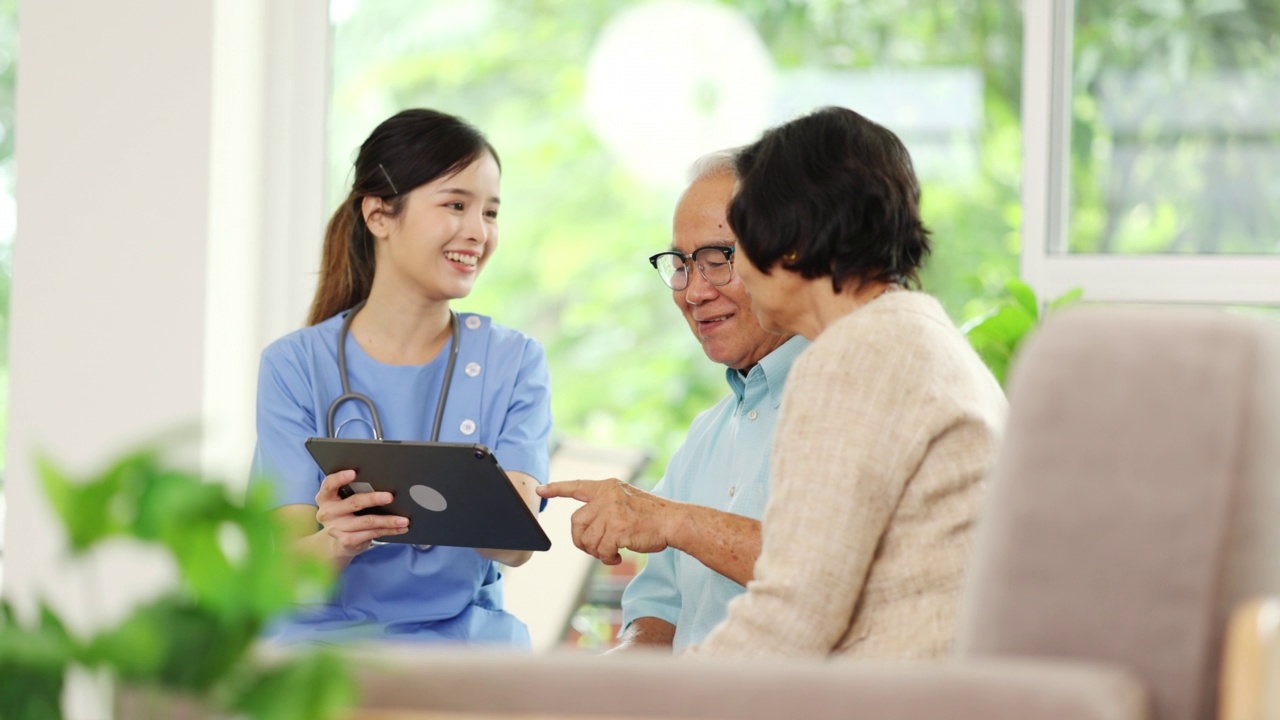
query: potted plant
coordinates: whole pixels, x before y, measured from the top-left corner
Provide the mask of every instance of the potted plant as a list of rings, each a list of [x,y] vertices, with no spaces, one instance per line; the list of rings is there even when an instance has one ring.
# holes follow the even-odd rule
[[[118,718],[218,717],[275,720],[334,718],[355,701],[355,685],[341,657],[331,650],[314,650],[265,660],[253,647],[266,623],[294,603],[327,591],[333,572],[322,563],[293,554],[272,515],[265,487],[253,486],[244,494],[166,463],[159,448],[145,448],[127,455],[93,478],[75,482],[46,458],[38,462],[41,483],[68,536],[70,553],[80,556],[109,538],[131,538],[163,547],[172,557],[179,577],[175,588],[136,609],[119,624],[85,639],[72,635],[49,606],[41,604],[37,617],[24,623],[6,603],[0,609],[0,717],[33,720],[59,720],[64,673],[73,666],[105,671],[116,681]]]
[[[1024,339],[1053,311],[1078,302],[1082,298],[1083,289],[1075,288],[1049,302],[1044,313],[1033,289],[1022,281],[1014,279],[1007,282],[1005,286],[1006,294],[997,307],[965,323],[960,330],[965,335],[1001,385],[1005,387],[1008,370],[1017,351]]]

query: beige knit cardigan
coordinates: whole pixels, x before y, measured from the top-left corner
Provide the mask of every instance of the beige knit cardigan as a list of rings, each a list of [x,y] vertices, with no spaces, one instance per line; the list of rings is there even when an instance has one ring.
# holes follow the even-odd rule
[[[920,293],[900,290],[884,294],[829,326],[797,360],[787,380],[772,454],[771,494],[763,519],[763,549],[746,592],[731,602],[727,618],[698,646],[687,649],[683,656],[826,656],[889,659],[927,658],[944,654],[951,641],[982,483],[1003,428],[1007,405],[1002,389],[933,297]]]

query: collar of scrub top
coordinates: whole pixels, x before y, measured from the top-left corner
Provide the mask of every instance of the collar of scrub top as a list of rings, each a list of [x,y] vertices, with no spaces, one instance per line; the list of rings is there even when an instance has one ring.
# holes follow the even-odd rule
[[[331,403],[327,415],[327,432],[329,437],[337,437],[345,423],[357,420],[370,424],[376,440],[382,441],[382,429],[378,412],[374,403],[368,396],[350,390],[346,361],[345,343],[353,317],[367,302],[363,300],[347,312],[339,333],[337,348],[338,369],[343,393]],[[443,382],[434,418],[430,442],[437,442],[445,406],[460,346],[460,324],[456,313],[450,309],[451,339],[451,348]],[[334,419],[338,408],[346,401],[356,401],[364,404],[370,412],[371,424],[358,417],[350,418],[334,431]]]

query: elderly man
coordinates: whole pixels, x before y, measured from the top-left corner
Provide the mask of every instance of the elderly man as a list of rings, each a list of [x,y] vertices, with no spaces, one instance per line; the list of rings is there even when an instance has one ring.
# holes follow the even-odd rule
[[[725,215],[736,182],[733,150],[702,157],[691,169],[692,181],[675,208],[672,248],[650,258],[709,359],[727,366],[726,377],[732,393],[696,418],[653,494],[616,480],[554,482],[537,488],[541,497],[571,497],[585,503],[572,518],[575,545],[609,565],[620,563],[620,548],[650,554],[645,567],[627,588],[622,601],[624,624],[617,649],[648,648],[677,652],[702,640],[725,616],[729,601],[744,591],[761,548],[760,518],[766,505],[772,436],[787,373],[806,343],[803,338],[771,334],[761,328],[751,308],[750,300],[732,265],[736,241]]]

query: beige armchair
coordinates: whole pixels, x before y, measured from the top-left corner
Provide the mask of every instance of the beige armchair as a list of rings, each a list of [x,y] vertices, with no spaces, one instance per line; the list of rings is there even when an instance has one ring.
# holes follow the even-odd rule
[[[1227,720],[1217,707],[1229,613],[1241,606],[1253,614],[1236,631],[1222,698],[1233,719],[1276,717],[1265,696],[1276,692],[1265,667],[1275,652],[1256,640],[1269,626],[1264,605],[1246,603],[1253,597],[1280,595],[1280,327],[1265,321],[1206,311],[1081,307],[1058,315],[1029,343],[1014,371],[1008,431],[989,485],[953,656],[931,664],[890,664],[811,661],[715,662],[654,657],[532,656],[445,649],[378,648],[364,654],[362,718],[866,718],[874,720],[978,719]]]

